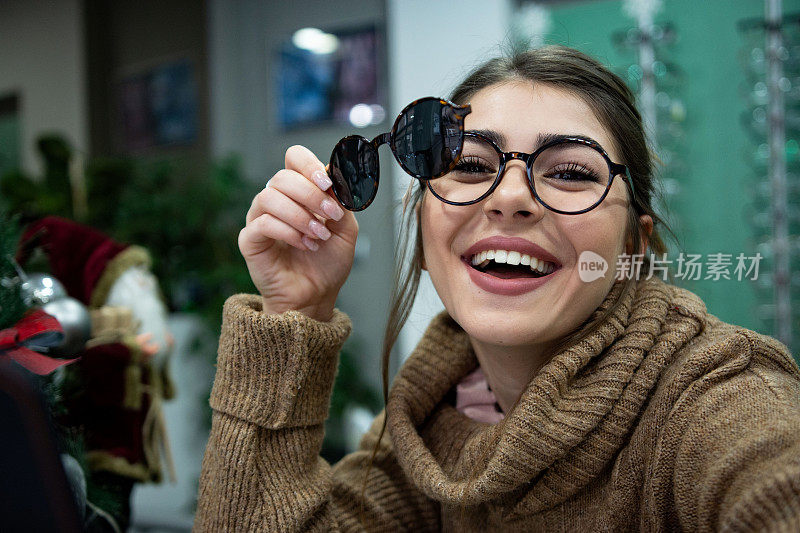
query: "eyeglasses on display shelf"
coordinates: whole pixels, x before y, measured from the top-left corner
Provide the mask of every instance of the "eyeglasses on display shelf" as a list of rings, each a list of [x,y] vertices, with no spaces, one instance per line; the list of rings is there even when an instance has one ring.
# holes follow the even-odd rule
[[[668,218],[673,229],[680,232],[681,220],[664,216],[673,211],[669,205],[679,202],[682,182],[690,171],[683,155],[687,152],[684,126],[687,116],[683,95],[687,80],[683,70],[671,57],[672,48],[678,37],[678,33],[673,23],[656,20],[660,4],[624,0],[623,7],[635,25],[627,30],[614,33],[611,40],[619,51],[630,58],[630,64],[617,72],[637,95],[638,106],[650,137],[648,141],[660,160],[659,175],[664,195],[654,207],[661,217]]]
[[[750,144],[744,159],[752,177],[751,199],[746,212],[756,250],[763,258],[758,279],[755,283],[757,299],[755,312],[764,332],[781,340],[795,353],[800,345],[800,339],[791,329],[800,319],[800,203],[800,14],[782,14],[779,3],[765,0],[765,17],[739,21],[738,28],[743,41],[739,57],[745,76],[742,95],[747,108],[740,119]]]

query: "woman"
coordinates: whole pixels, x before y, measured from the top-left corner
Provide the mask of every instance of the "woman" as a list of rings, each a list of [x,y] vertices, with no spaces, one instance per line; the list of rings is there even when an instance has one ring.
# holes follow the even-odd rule
[[[385,411],[362,441],[362,448],[331,467],[318,457],[339,348],[351,329],[348,319],[333,306],[351,266],[358,228],[353,214],[336,205],[324,164],[302,146],[287,150],[286,165],[254,199],[238,241],[260,296],[233,296],[225,306],[217,374],[211,401],[215,418],[203,465],[196,525],[202,530],[369,531],[707,530],[780,528],[800,531],[800,372],[784,346],[769,337],[718,321],[695,295],[654,278],[613,275],[619,255],[664,250],[651,204],[652,170],[639,115],[623,82],[595,61],[570,48],[549,47],[487,62],[457,87],[451,99],[465,110],[462,154],[440,177],[419,182],[406,212],[417,224],[415,253],[397,295],[383,361],[408,310],[420,269],[426,269],[447,311],[435,319],[393,383]],[[580,259],[590,252],[610,266],[607,276],[583,282]],[[473,402],[474,389],[489,401]]]

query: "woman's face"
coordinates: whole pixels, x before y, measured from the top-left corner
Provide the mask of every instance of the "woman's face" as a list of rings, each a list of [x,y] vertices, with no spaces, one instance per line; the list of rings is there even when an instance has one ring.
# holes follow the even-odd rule
[[[554,344],[585,321],[604,299],[613,284],[617,257],[625,251],[628,198],[625,182],[617,175],[607,197],[594,210],[578,215],[561,215],[548,210],[536,201],[529,188],[524,162],[515,159],[507,164],[502,181],[490,196],[475,205],[454,206],[443,203],[426,190],[420,212],[425,266],[440,297],[449,313],[470,336],[474,344],[513,346],[544,349]],[[579,135],[593,139],[605,148],[612,161],[623,164],[614,148],[611,137],[585,102],[569,92],[542,84],[533,85],[527,82],[508,82],[483,89],[470,100],[473,112],[466,117],[466,130],[489,130],[504,142],[497,144],[504,151],[534,152],[543,134]],[[536,278],[520,279],[528,274],[506,274],[478,271],[470,263],[475,252],[498,249],[525,254],[545,260],[552,265],[552,273]],[[578,270],[579,258],[585,250],[602,256],[608,266],[605,276],[590,282],[582,281]]]

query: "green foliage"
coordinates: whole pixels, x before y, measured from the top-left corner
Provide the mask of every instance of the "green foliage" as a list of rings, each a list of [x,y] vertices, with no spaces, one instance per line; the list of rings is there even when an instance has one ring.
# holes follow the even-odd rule
[[[247,269],[238,249],[237,238],[252,196],[257,191],[242,178],[239,159],[233,157],[211,162],[201,162],[178,159],[150,159],[123,157],[105,157],[86,161],[84,180],[87,206],[85,218],[76,220],[104,232],[117,241],[142,246],[149,250],[153,260],[153,269],[171,310],[195,313],[204,318],[211,331],[219,331],[223,301],[232,294],[254,290]],[[74,219],[68,171],[71,154],[67,144],[55,138],[45,138],[37,145],[46,162],[45,177],[36,181],[18,171],[0,177],[0,189],[10,211],[28,216],[59,215]],[[348,404],[356,403],[377,412],[383,405],[373,388],[364,383],[350,344],[341,354],[339,371],[333,393],[326,446],[342,449],[344,413]],[[216,351],[216,338],[192,348],[195,353],[208,354],[213,361]],[[12,255],[17,243],[17,234],[4,235],[14,227],[4,224],[0,240],[5,238]],[[200,400],[207,406],[207,396]]]
[[[252,192],[242,178],[239,161],[234,157],[211,162],[200,162],[177,158],[150,159],[126,157],[104,157],[88,161],[83,179],[86,191],[86,208],[80,219],[74,211],[69,171],[72,156],[71,148],[61,137],[51,135],[40,138],[36,145],[44,161],[44,176],[37,180],[16,169],[0,177],[0,197],[7,210],[31,218],[47,215],[63,216],[94,227],[120,242],[134,244],[147,248],[153,259],[153,270],[160,283],[171,310],[194,312],[202,315],[213,329],[218,328],[224,299],[231,294],[253,289],[237,247],[237,238]]]
[[[4,208],[10,213],[30,215],[39,214],[56,215],[73,218],[70,190],[69,167],[71,156],[71,149],[64,139],[56,135],[48,135],[40,138],[36,143],[44,162],[45,174],[41,180],[36,180],[18,169],[13,169],[0,177],[0,196]]]
[[[37,207],[37,202],[42,193],[41,188],[19,169],[13,169],[4,174],[0,180],[0,202],[2,202],[0,207],[10,213],[26,213],[35,211]]]
[[[0,330],[14,325],[20,319],[27,309],[22,296],[21,289],[22,281],[19,276],[13,259],[15,254],[21,233],[17,219],[9,216],[0,209]]]
[[[88,207],[87,218],[84,222],[90,226],[112,232],[115,222],[115,218],[120,207],[120,199],[125,189],[132,185],[132,179],[136,167],[135,160],[127,158],[119,158],[103,157],[88,161],[85,173],[85,183]]]
[[[107,220],[95,219],[95,226],[106,231],[122,242],[134,243],[148,249],[153,257],[153,269],[172,308],[176,310],[201,313],[217,328],[224,298],[233,293],[251,289],[249,278],[237,246],[237,236],[249,201],[248,188],[241,178],[238,160],[231,158],[201,166],[174,161],[139,162],[130,166],[120,164],[98,167],[97,172],[117,173],[126,186],[118,190],[119,199],[114,209],[105,208]],[[107,175],[104,180],[90,174],[90,183],[108,181]],[[90,201],[91,206],[101,201]]]
[[[98,229],[117,241],[147,248],[153,260],[153,271],[172,310],[197,313],[205,319],[211,331],[218,331],[223,301],[230,294],[252,290],[252,285],[237,246],[237,237],[253,191],[241,177],[240,163],[235,157],[213,162],[199,162],[175,158],[159,160],[123,157],[106,157],[87,161],[84,176],[87,208],[81,220],[74,210],[69,171],[72,154],[64,140],[53,137],[39,139],[38,148],[45,161],[45,174],[37,180],[17,169],[0,176],[0,207],[28,219],[49,215],[64,216]],[[43,378],[51,414],[57,419],[61,448],[75,457],[86,473],[88,500],[115,516],[122,510],[119,488],[111,476],[91,475],[87,472],[80,420],[71,420],[64,399],[82,392],[84,385],[68,379],[72,375],[67,368],[64,381],[56,387],[49,377]],[[0,280],[17,278],[13,262],[21,231],[17,218],[9,221],[0,210]],[[15,322],[24,311],[19,285],[8,282],[0,287],[0,329]],[[195,353],[209,354],[209,367],[216,352],[217,339],[210,337]],[[197,400],[207,407],[208,394]]]

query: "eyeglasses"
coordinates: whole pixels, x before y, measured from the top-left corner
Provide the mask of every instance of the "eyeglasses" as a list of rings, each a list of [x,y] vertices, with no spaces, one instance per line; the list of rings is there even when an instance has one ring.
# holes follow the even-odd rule
[[[633,198],[634,190],[625,165],[612,162],[603,148],[595,141],[581,137],[556,135],[549,139],[533,153],[513,152],[503,152],[491,139],[477,132],[466,132],[464,138],[461,155],[451,171],[440,177],[426,181],[427,188],[440,200],[450,205],[469,205],[479,202],[489,196],[498,186],[503,176],[506,164],[515,158],[525,162],[529,185],[536,200],[552,211],[562,214],[582,214],[598,206],[608,194],[615,176],[620,174],[629,186]]]
[[[342,206],[352,211],[360,211],[369,206],[377,192],[379,180],[379,167],[378,148],[382,145],[388,143],[397,161],[404,170],[413,177],[424,180],[439,178],[454,169],[462,152],[464,137],[464,118],[472,111],[469,105],[460,106],[439,98],[427,97],[415,101],[404,108],[396,119],[390,132],[379,135],[371,141],[361,136],[355,135],[342,138],[333,149],[328,169],[328,173],[333,183],[332,190]]]
[[[557,135],[551,137],[533,153],[503,152],[494,141],[481,133],[464,131],[464,119],[471,111],[469,104],[461,106],[439,98],[427,97],[412,102],[401,111],[389,132],[377,136],[371,141],[362,136],[354,135],[341,139],[332,152],[328,172],[333,184],[332,189],[340,204],[351,211],[359,211],[367,208],[376,196],[379,182],[378,147],[388,143],[397,161],[407,174],[422,181],[439,200],[451,205],[470,205],[481,201],[490,195],[500,183],[507,163],[515,158],[525,162],[530,187],[535,199],[548,209],[561,214],[582,214],[598,206],[609,193],[614,177],[620,174],[634,195],[634,189],[625,165],[612,162],[605,150],[595,141],[584,137]]]

